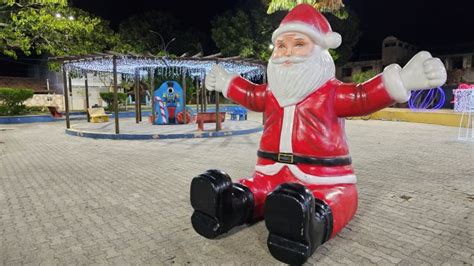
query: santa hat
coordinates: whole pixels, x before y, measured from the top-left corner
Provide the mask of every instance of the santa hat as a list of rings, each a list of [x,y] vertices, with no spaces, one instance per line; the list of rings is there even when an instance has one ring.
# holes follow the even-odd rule
[[[288,32],[300,32],[307,35],[318,45],[325,49],[333,48],[334,49],[340,46],[342,39],[340,34],[332,31],[330,24],[324,16],[312,6],[308,4],[299,4],[289,12],[283,20],[280,25],[273,33],[272,38],[272,42],[275,43],[276,38],[283,33]]]

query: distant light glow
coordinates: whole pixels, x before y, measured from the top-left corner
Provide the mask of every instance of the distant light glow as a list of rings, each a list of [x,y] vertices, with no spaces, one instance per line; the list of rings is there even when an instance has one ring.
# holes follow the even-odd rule
[[[274,45],[272,44],[269,45],[269,50],[273,50],[274,49]]]
[[[446,98],[445,93],[441,87],[437,87],[439,88],[435,88],[428,90],[422,90],[412,91],[410,99],[408,103],[410,109],[413,110],[439,109],[444,105]]]
[[[69,16],[69,18],[68,16],[69,20],[74,20],[74,16]]]
[[[56,13],[55,16],[56,18],[60,18],[63,16],[59,13]]]

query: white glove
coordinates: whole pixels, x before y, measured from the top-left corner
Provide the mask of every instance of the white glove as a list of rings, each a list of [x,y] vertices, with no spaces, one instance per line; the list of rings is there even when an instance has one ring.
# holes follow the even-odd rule
[[[416,89],[421,90],[425,89],[429,89],[438,87],[442,85],[446,82],[447,76],[446,70],[444,65],[442,61],[438,58],[433,58],[429,52],[423,51],[415,55],[404,67],[401,72],[401,78],[404,85],[406,89],[410,91]]]
[[[230,81],[235,77],[239,75],[235,74],[231,74],[227,72],[224,68],[216,64],[212,68],[210,72],[206,75],[205,81],[205,85],[208,91],[215,91],[222,92],[225,97],[227,96],[227,91]]]
[[[384,84],[392,98],[399,103],[407,102],[410,97],[411,90],[421,90],[435,88],[441,86],[446,82],[447,76],[446,70],[442,61],[438,58],[433,58],[429,52],[423,51],[417,54],[407,63],[403,69],[399,65],[395,64],[390,65],[385,68],[383,75]]]

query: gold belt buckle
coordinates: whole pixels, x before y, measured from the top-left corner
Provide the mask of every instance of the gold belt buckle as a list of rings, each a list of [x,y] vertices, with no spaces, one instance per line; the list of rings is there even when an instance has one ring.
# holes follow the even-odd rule
[[[289,153],[278,153],[278,160],[279,162],[293,164],[294,162],[294,158],[293,154]]]

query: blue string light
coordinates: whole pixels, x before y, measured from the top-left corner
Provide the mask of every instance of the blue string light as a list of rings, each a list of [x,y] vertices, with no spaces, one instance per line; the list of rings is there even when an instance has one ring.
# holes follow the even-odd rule
[[[211,69],[213,65],[217,63],[226,69],[230,73],[237,73],[248,79],[254,80],[263,78],[265,71],[265,67],[259,64],[234,61],[225,61],[213,59],[208,60],[204,59],[197,60],[176,58],[136,58],[124,56],[117,58],[117,72],[122,74],[133,75],[138,68],[140,76],[147,76],[149,69],[158,69],[158,75],[180,75],[184,74],[193,78],[203,80],[205,76]],[[75,71],[81,73],[93,72],[98,73],[102,72],[111,73],[113,72],[112,58],[98,58],[100,59],[74,61],[64,64],[68,71]]]
[[[444,104],[446,99],[445,93],[441,87],[437,87],[439,88],[435,88],[428,90],[422,90],[412,91],[410,99],[408,102],[409,108],[413,110],[440,109]]]

